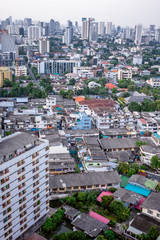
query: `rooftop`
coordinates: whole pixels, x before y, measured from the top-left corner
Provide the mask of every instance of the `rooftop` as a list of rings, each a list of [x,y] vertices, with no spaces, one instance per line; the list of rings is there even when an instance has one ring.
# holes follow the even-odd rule
[[[27,150],[31,147],[32,147],[32,144],[35,145],[35,141],[38,140],[38,137],[28,134],[23,132],[23,133],[18,132],[2,139],[2,142],[0,142],[0,160],[1,158],[5,161],[6,160],[7,162],[7,155],[8,157],[10,154],[10,159],[8,159],[9,161],[13,156],[17,155],[16,156]],[[28,145],[30,145],[27,149],[26,146]],[[19,150],[21,150],[20,152],[16,152]],[[36,144],[38,143],[37,141]]]
[[[160,212],[160,192],[157,193],[153,192],[152,192],[148,198],[142,203],[141,207],[144,208],[155,210],[159,212]]]
[[[101,233],[101,231],[106,230],[107,227],[106,224],[103,223],[83,213],[82,213],[76,217],[77,218],[73,220],[72,223],[75,227],[83,231],[88,235],[92,237],[95,237]]]
[[[117,184],[121,182],[121,180],[117,172],[115,171],[109,171],[107,172],[93,172],[77,174],[70,174],[62,175],[50,176],[50,189],[55,188],[62,188],[76,186],[81,186],[103,184],[107,184],[112,183]]]

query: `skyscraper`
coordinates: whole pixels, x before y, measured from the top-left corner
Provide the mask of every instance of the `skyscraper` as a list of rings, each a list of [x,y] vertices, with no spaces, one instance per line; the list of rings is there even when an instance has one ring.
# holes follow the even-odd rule
[[[98,25],[98,35],[99,35],[103,36],[105,33],[105,22],[99,22]]]
[[[55,29],[55,21],[52,19],[51,18],[49,25],[49,35],[52,36],[54,35]]]
[[[64,41],[66,45],[68,45],[72,43],[73,37],[73,28],[72,23],[69,19],[68,21],[68,24],[65,31],[64,37]]]
[[[98,39],[98,22],[90,21],[90,25],[88,26],[90,26],[89,31],[89,41],[97,41]]]
[[[106,34],[107,34],[111,35],[112,31],[112,22],[107,22],[106,25]]]
[[[40,54],[49,53],[50,49],[49,39],[42,37],[44,38],[39,39],[39,50]]]
[[[142,34],[142,26],[143,25],[139,24],[135,26],[135,41],[134,41],[136,45],[140,45],[141,44]]]
[[[31,39],[35,40],[39,40],[39,39],[41,36],[41,28],[37,26],[29,26],[28,31],[28,38]]]
[[[88,23],[87,18],[82,18],[82,29],[81,38],[84,39],[88,39]]]
[[[156,30],[155,40],[158,42],[160,42],[160,28]]]

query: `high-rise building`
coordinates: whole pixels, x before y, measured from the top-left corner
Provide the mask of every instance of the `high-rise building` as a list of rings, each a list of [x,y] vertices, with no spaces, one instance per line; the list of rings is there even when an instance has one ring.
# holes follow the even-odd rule
[[[40,40],[39,38],[39,50],[40,54],[49,53],[50,51],[50,46],[49,39],[45,38],[41,38]]]
[[[82,21],[82,29],[81,38],[84,39],[88,39],[88,31],[89,25],[87,19],[88,18],[83,18]]]
[[[12,81],[12,72],[10,68],[6,67],[0,67],[0,87],[3,87],[4,81],[6,79],[10,79],[8,80]]]
[[[57,20],[55,23],[55,31],[58,32],[60,31],[60,24]]]
[[[99,22],[98,25],[98,35],[99,35],[103,36],[105,33],[105,22]]]
[[[155,25],[151,24],[153,25],[150,25],[150,29],[149,30],[151,34],[154,34],[155,32]]]
[[[0,31],[0,51],[3,52],[15,52],[16,54],[16,58],[18,55],[18,47],[15,43],[15,38],[6,32],[4,31]]]
[[[31,39],[35,40],[39,40],[39,39],[41,36],[41,28],[37,26],[29,26],[28,29],[28,38]]]
[[[160,42],[160,28],[156,30],[155,40],[158,42]]]
[[[66,45],[68,45],[72,43],[73,37],[73,28],[72,23],[69,19],[68,22],[65,32],[64,37],[64,41]]]
[[[1,187],[0,196],[0,240],[12,239],[16,239],[19,237],[24,240],[25,236],[24,235],[28,229],[36,225],[38,226],[38,222],[41,218],[42,222],[43,222],[49,208],[49,176],[48,151],[49,149],[48,144],[48,140],[43,140],[29,134],[17,132],[0,140],[0,189]]]
[[[49,25],[49,35],[52,36],[54,35],[55,31],[55,21],[52,19],[51,18]]]
[[[107,22],[106,25],[106,34],[107,34],[111,35],[112,31],[112,22]]]
[[[97,41],[98,39],[98,22],[90,21],[90,23],[89,28],[90,26],[89,31],[89,41]]]
[[[143,25],[139,24],[135,26],[135,40],[134,41],[136,45],[140,45],[141,44],[142,34],[142,26]]]
[[[48,61],[43,61],[38,63],[38,73],[41,74],[41,73],[44,74],[64,74],[65,72],[72,73],[73,71],[73,67],[80,67],[81,62],[77,60],[46,60]]]

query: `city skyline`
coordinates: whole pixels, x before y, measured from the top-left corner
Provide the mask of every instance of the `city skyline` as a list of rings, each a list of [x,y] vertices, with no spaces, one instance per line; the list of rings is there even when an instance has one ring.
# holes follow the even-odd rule
[[[69,0],[67,1],[61,0],[57,2],[49,0],[46,0],[44,6],[44,2],[35,0],[34,1],[28,0],[27,2],[18,0],[14,1],[8,0],[1,4],[1,19],[5,19],[10,15],[15,19],[22,19],[26,17],[30,17],[34,20],[38,20],[48,22],[52,18],[60,22],[65,25],[68,19],[74,22],[75,21],[81,22],[81,17],[94,17],[98,21],[106,21],[104,22],[112,21],[116,25],[135,27],[135,24],[141,23],[144,27],[148,27],[151,24],[155,24],[157,28],[160,26],[160,18],[154,16],[159,16],[158,12],[160,8],[160,2],[153,0],[151,5],[149,0],[141,0],[141,4],[139,6],[139,1],[137,0],[134,1],[134,5],[128,4],[127,0],[114,1],[106,0],[102,0],[98,1],[94,0],[88,0],[87,2],[83,0],[79,2],[77,6],[73,0]],[[99,11],[96,10],[99,8]]]

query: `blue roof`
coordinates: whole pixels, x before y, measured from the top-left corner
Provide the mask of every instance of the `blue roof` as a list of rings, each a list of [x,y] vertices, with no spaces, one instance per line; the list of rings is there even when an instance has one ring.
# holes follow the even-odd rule
[[[148,196],[149,195],[151,191],[141,187],[134,185],[130,184],[126,184],[128,185],[125,187],[125,189],[135,192],[144,196]]]
[[[157,133],[153,133],[154,136],[158,139],[160,139],[160,135]]]

